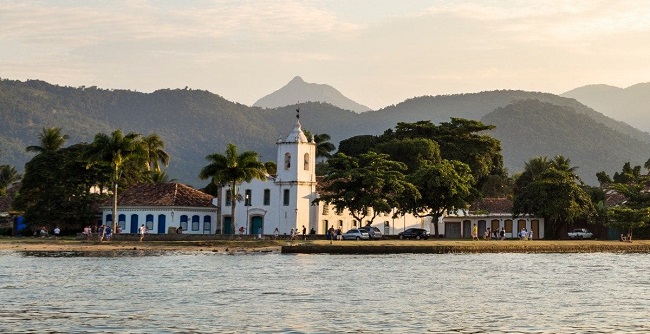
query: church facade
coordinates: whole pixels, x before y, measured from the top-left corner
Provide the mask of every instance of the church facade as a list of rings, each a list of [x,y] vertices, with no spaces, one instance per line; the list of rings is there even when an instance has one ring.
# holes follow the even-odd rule
[[[289,235],[292,229],[297,229],[300,235],[304,228],[308,233],[313,229],[318,234],[325,234],[329,227],[340,228],[344,231],[366,225],[370,222],[360,222],[354,219],[347,210],[339,211],[324,203],[312,204],[318,198],[316,172],[316,144],[305,135],[298,119],[292,132],[283,140],[277,141],[277,175],[267,176],[266,180],[256,180],[238,185],[238,200],[236,204],[235,231],[231,231],[231,201],[229,187],[222,188],[220,195],[221,221],[224,234],[238,233],[241,228],[245,234],[257,234],[261,231],[264,235],[272,235],[277,227],[280,235]],[[408,215],[393,219],[392,214],[382,215],[375,218],[372,225],[379,228],[384,234],[396,234],[410,227],[414,227],[430,229],[430,219]]]

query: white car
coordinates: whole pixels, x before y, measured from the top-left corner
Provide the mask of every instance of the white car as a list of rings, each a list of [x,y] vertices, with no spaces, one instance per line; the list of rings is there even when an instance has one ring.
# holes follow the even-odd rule
[[[574,231],[568,233],[568,237],[571,239],[590,239],[593,237],[593,233],[588,230],[584,228],[580,228],[578,229],[574,229]]]
[[[362,229],[352,229],[342,234],[342,238],[345,240],[369,240],[370,238],[369,234],[364,230]]]

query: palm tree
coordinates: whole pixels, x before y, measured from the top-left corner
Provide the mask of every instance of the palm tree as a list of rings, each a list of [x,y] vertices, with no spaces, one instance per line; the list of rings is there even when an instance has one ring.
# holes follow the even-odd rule
[[[117,232],[117,210],[118,182],[122,173],[122,166],[129,161],[144,157],[145,152],[140,140],[140,134],[134,133],[123,134],[121,130],[116,130],[109,136],[102,133],[97,134],[86,153],[88,158],[91,163],[104,163],[112,166],[113,198],[113,230]]]
[[[577,179],[579,178],[575,172],[578,168],[577,166],[571,166],[571,162],[570,158],[567,158],[562,155],[557,155],[554,159],[549,162],[550,166],[560,171],[568,173],[572,178]]]
[[[22,177],[22,175],[18,173],[15,167],[7,165],[0,165],[0,195],[6,195],[7,188],[15,182],[19,181]]]
[[[229,143],[224,156],[217,153],[209,155],[205,158],[211,163],[202,168],[199,174],[199,178],[203,180],[212,177],[212,181],[215,185],[228,184],[230,188],[231,208],[231,233],[235,231],[235,217],[237,197],[237,184],[244,182],[249,182],[254,179],[265,180],[267,174],[263,163],[258,161],[258,153],[251,151],[244,152],[238,156],[236,145]]]
[[[27,152],[35,152],[40,153],[57,151],[61,148],[65,142],[70,136],[61,134],[62,128],[48,128],[44,127],[39,135],[39,142],[40,146],[33,145],[26,148]]]
[[[316,144],[316,157],[323,157],[327,158],[331,157],[331,152],[336,149],[335,145],[329,142],[331,138],[328,134],[322,133],[324,134],[318,134],[314,135],[314,141]]]
[[[143,137],[141,141],[144,148],[146,152],[147,167],[149,171],[160,172],[160,167],[159,162],[167,166],[169,165],[170,157],[168,153],[164,149],[165,145],[161,138],[155,133],[150,134],[150,135]]]

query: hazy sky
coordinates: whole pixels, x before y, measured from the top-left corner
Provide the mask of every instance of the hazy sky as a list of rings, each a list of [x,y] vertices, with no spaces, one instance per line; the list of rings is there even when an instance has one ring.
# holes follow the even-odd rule
[[[150,92],[160,88],[189,88],[209,90],[230,100],[248,105],[279,88],[299,74],[307,82],[331,84],[349,98],[373,108],[394,104],[415,96],[471,92],[499,89],[519,89],[559,93],[587,84],[602,83],[623,87],[650,80],[650,1],[382,1],[378,0],[322,1],[50,1],[0,0],[0,77],[19,80],[38,79],[61,85],[124,89]]]

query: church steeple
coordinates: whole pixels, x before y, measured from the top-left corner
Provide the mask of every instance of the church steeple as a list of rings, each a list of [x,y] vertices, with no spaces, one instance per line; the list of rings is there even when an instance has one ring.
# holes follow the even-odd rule
[[[285,142],[292,143],[306,143],[310,141],[308,139],[302,130],[300,120],[300,113],[299,115],[300,110],[296,108],[296,122],[295,126],[293,130],[286,139]]]
[[[288,135],[284,141],[278,141],[278,155],[277,160],[278,172],[278,176],[281,180],[286,181],[311,182],[315,181],[315,143],[306,136],[302,129],[300,121],[300,110],[296,108],[296,122],[293,131]]]

